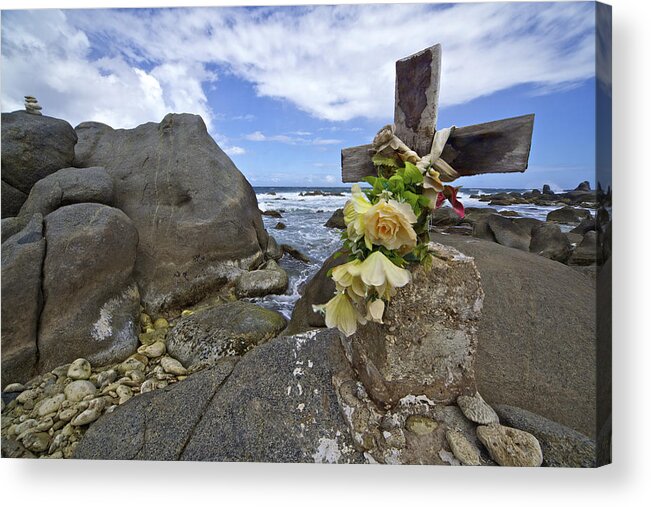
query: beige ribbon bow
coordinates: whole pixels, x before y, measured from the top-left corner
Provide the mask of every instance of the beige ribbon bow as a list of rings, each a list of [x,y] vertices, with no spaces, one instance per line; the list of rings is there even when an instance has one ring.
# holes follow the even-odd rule
[[[416,152],[412,150],[400,139],[395,134],[395,125],[387,125],[378,132],[373,141],[373,148],[375,152],[386,156],[390,156],[395,152],[403,161],[407,161],[415,165],[424,174],[429,174],[431,169],[435,170],[442,181],[449,182],[453,181],[459,177],[459,174],[444,160],[440,157],[450,136],[456,127],[453,126],[436,131],[433,140],[430,152],[421,158]]]

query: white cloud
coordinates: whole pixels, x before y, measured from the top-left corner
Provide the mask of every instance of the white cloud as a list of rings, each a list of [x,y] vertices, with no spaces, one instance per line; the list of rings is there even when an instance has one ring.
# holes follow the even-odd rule
[[[265,134],[260,131],[255,131],[255,132],[245,135],[244,138],[249,141],[260,142],[276,142],[293,145],[309,145],[322,146],[340,144],[344,141],[337,139],[309,138],[310,132],[294,132],[293,135],[280,134],[274,135],[269,135]]]
[[[335,121],[357,117],[388,118],[393,114],[394,61],[439,41],[443,45],[443,59],[440,103],[444,108],[520,84],[534,84],[544,93],[575,84],[594,75],[594,5],[578,3],[487,3],[446,5],[406,4],[318,6],[296,8],[115,10],[4,12],[2,22],[2,110],[22,108],[22,96],[28,93],[38,96],[46,113],[76,122],[93,118],[121,128],[146,121],[159,121],[167,111],[183,111],[201,114],[210,127],[213,115],[204,92],[217,78],[208,68],[219,68],[253,83],[258,95],[283,99],[318,118]]]
[[[246,150],[244,148],[237,146],[232,146],[227,148],[226,149],[225,147],[224,152],[230,156],[234,156],[246,154]]]

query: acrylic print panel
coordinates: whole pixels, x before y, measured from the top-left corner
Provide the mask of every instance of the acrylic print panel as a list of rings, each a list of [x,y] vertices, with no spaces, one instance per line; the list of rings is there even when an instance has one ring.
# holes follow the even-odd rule
[[[121,10],[6,10],[2,16],[2,457],[20,458],[175,460],[557,467],[596,467],[610,462],[611,148],[610,7],[599,3],[504,3]],[[409,38],[394,26],[410,26]]]

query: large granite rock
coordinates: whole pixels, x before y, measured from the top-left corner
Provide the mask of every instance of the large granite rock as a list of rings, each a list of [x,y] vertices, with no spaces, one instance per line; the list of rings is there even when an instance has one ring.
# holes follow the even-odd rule
[[[63,206],[79,203],[98,203],[108,205],[113,205],[113,182],[104,168],[99,167],[81,168],[64,168],[36,182],[20,212],[20,216],[30,216],[35,213],[39,213],[45,216]]]
[[[1,158],[2,162],[2,180],[26,195],[37,181],[62,168],[73,166],[75,144],[77,140],[77,136],[74,130],[66,121],[46,116],[33,115],[22,111],[2,114],[1,128],[2,150]]]
[[[489,403],[502,403],[521,407],[575,429],[593,438],[595,430],[595,290],[590,279],[561,263],[486,241],[460,236],[432,234],[434,242],[447,244],[474,258],[480,273],[485,299],[477,334],[478,348],[475,364],[478,388]],[[325,303],[332,295],[334,287],[325,267],[309,282],[302,298],[297,302],[288,330],[325,326],[318,321],[309,322],[311,305]]]
[[[596,357],[596,341],[595,290],[589,279],[566,265],[490,242],[465,237],[435,234],[431,236],[434,241],[449,245],[474,258],[480,273],[485,297],[478,333],[478,350],[475,365],[478,389],[490,404],[505,404],[521,407],[593,437],[595,433],[596,393],[595,365]]]
[[[370,396],[381,408],[393,407],[406,395],[423,395],[439,403],[449,404],[462,395],[475,393],[474,359],[477,346],[475,332],[482,309],[483,293],[478,271],[472,259],[461,254],[455,249],[431,243],[430,248],[434,253],[431,268],[416,267],[412,269],[412,282],[400,289],[387,306],[383,318],[383,324],[372,322],[360,327],[347,341],[352,364]]]
[[[16,216],[27,198],[26,194],[20,191],[3,180],[1,182],[1,214],[2,218],[12,217]]]
[[[542,465],[550,467],[596,467],[596,449],[595,442],[584,435],[572,429],[521,408],[504,405],[497,405],[495,409],[500,418],[502,424],[530,433],[538,440],[542,449],[543,458]]]
[[[45,371],[84,356],[94,365],[120,361],[135,351],[138,343],[136,322],[139,316],[139,294],[133,278],[133,273],[138,235],[130,219],[121,210],[98,204],[76,204],[60,208],[45,218],[47,250],[43,267],[43,289],[45,304],[41,315],[39,337],[40,371]]]
[[[45,253],[45,241],[43,237],[43,219],[41,215],[34,215],[26,227],[18,233],[12,236],[2,244],[2,264],[1,281],[2,287],[1,324],[2,350],[2,382],[3,386],[13,382],[24,382],[33,376],[38,356],[37,334],[42,303],[41,281],[43,260]]]
[[[117,129],[98,123],[82,123],[76,129],[79,141],[75,149],[75,167],[103,166],[115,182],[115,203],[134,223],[140,237],[135,272],[147,312],[153,314],[189,306],[201,300],[238,275],[241,269],[248,270],[257,266],[263,261],[267,239],[253,189],[233,163],[208,134],[205,124],[199,116],[187,114],[168,114],[160,124],[148,123],[129,130]]]
[[[91,426],[77,447],[74,457],[88,459],[125,459],[337,463],[364,462],[363,454],[356,450],[347,428],[333,383],[333,377],[351,379],[353,375],[342,349],[337,331],[314,332],[275,339],[251,350],[234,365],[234,358],[223,358],[216,366],[193,375],[187,380],[170,387],[134,398]]]
[[[253,347],[278,335],[286,326],[286,320],[278,313],[244,301],[237,301],[206,308],[180,319],[167,335],[167,348],[170,354],[178,359],[187,367],[196,364],[210,364],[224,356],[242,355]]]

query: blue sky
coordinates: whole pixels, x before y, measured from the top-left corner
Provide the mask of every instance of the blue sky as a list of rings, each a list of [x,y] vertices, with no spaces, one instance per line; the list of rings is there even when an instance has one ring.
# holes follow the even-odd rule
[[[21,109],[23,94],[37,95],[46,114],[67,119],[73,126],[87,120],[101,121],[117,128],[130,128],[147,121],[160,121],[167,112],[190,112],[201,114],[215,140],[227,152],[253,185],[340,185],[340,149],[369,142],[378,129],[393,120],[394,61],[440,41],[444,49],[438,126],[465,125],[535,112],[536,116],[529,170],[525,174],[475,176],[458,181],[465,186],[527,188],[549,183],[555,188],[572,188],[582,180],[594,182],[595,146],[594,4],[590,3],[554,3],[417,4],[298,7],[128,10],[79,10],[3,11],[2,20],[2,111]]]

